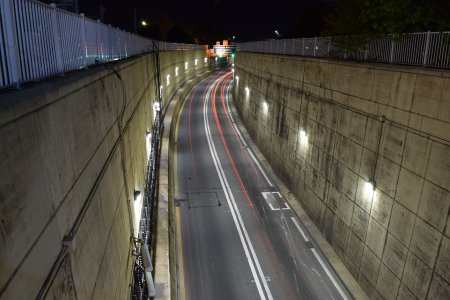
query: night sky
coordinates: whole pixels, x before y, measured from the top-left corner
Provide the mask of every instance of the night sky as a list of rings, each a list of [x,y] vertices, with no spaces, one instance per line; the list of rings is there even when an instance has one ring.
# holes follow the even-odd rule
[[[236,35],[238,41],[274,38],[274,29],[279,30],[282,34],[292,32],[298,23],[300,14],[303,8],[315,0],[239,0],[171,0],[127,0],[79,0],[80,6],[80,12],[85,12],[88,16],[97,13],[100,3],[106,8],[105,15],[105,22],[130,31],[134,31],[134,5],[136,7],[138,21],[145,19],[150,19],[158,16],[165,15],[177,21],[196,23],[209,32],[216,39],[225,38]]]

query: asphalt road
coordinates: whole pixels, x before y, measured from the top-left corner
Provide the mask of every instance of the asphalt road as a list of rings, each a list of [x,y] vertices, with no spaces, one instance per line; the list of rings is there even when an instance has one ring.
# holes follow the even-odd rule
[[[175,180],[176,218],[180,233],[177,248],[180,267],[179,275],[179,297],[193,300],[208,299],[351,299],[346,289],[315,245],[302,222],[289,206],[257,160],[235,125],[229,106],[232,102],[231,90],[232,72],[220,71],[203,81],[193,90],[183,106],[176,132],[174,163]]]

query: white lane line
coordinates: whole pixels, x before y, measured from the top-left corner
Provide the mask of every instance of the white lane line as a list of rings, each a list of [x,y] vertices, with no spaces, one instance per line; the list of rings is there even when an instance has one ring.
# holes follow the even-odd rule
[[[328,276],[338,291],[340,295],[342,298],[343,299],[347,300],[348,298],[347,296],[341,288],[337,281],[336,281],[334,277],[331,273],[328,268],[324,263],[322,259],[314,248],[311,248],[312,252],[316,258],[319,262],[322,267],[325,271]]]
[[[232,123],[236,130],[240,139],[247,148],[247,150],[251,157],[254,161],[258,167],[258,168],[263,175],[263,176],[268,183],[270,187],[274,186],[272,182],[270,180],[266,173],[253,153],[251,149],[249,148],[242,135],[238,127],[235,123]],[[231,116],[232,116],[232,112],[230,107],[229,104],[229,89],[231,85],[230,83],[227,88],[226,97],[227,108]]]
[[[330,279],[342,298],[343,299],[348,299],[347,295],[344,292],[339,284],[336,280],[333,275],[320,256],[314,248],[310,248],[313,254],[327,275]],[[294,217],[290,217],[297,229],[298,229],[305,241],[305,242],[309,242],[309,240],[301,227],[298,222]]]
[[[273,300],[273,298],[265,280],[259,262],[257,258],[240,214],[236,204],[233,194],[229,185],[219,158],[211,135],[208,117],[208,103],[212,88],[220,79],[219,77],[210,88],[206,96],[204,107],[204,124],[207,135],[208,144],[217,173],[229,207],[240,239],[248,262],[255,281],[261,299],[267,299],[261,285],[262,280],[268,299]],[[258,271],[255,270],[255,264]],[[259,272],[260,278],[258,275]]]
[[[309,240],[307,236],[306,236],[304,231],[302,229],[297,221],[294,217],[291,217],[291,219],[296,227],[298,229],[305,241],[306,242],[310,241]]]

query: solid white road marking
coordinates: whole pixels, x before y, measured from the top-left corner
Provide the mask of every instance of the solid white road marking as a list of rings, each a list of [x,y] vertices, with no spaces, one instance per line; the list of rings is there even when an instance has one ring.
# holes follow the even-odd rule
[[[339,284],[331,273],[327,266],[325,264],[320,256],[314,248],[310,248],[313,254],[330,279],[342,298],[346,300],[347,299],[348,299],[347,295],[346,295]],[[297,229],[298,229],[305,241],[305,242],[309,242],[309,240],[301,227],[298,222],[294,217],[290,217]]]
[[[306,242],[310,241],[309,240],[302,229],[297,221],[294,217],[291,217],[292,220],[294,224],[301,234],[305,241]]]
[[[274,300],[269,289],[257,257],[240,214],[231,189],[229,185],[219,158],[211,135],[208,117],[208,101],[213,87],[220,79],[219,77],[210,88],[206,96],[204,108],[204,123],[210,152],[224,192],[231,213],[247,258],[252,273],[256,283],[259,294],[262,299],[266,299],[261,286],[261,280],[263,285],[269,300]],[[255,264],[257,269],[257,273],[255,269]]]
[[[341,288],[337,281],[336,281],[334,277],[331,273],[328,268],[324,263],[322,259],[314,248],[311,249],[311,250],[314,255],[319,262],[322,267],[325,271],[328,276],[336,288],[343,299],[347,300],[348,298],[347,296]]]

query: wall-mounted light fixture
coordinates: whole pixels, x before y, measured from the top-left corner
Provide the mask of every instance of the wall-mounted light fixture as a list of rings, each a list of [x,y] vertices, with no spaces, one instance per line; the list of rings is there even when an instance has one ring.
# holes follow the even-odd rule
[[[150,158],[152,144],[151,143],[152,133],[149,131],[147,131],[146,134],[146,144],[147,156],[147,160],[151,159]]]
[[[268,104],[265,100],[262,105],[264,114],[267,114],[268,112],[269,105]]]
[[[300,130],[299,133],[300,139],[304,139],[307,138],[307,135],[305,130]]]
[[[142,195],[140,191],[139,190],[135,190],[134,193],[134,214],[135,224],[134,232],[136,237],[140,236],[139,235],[139,227],[141,218],[142,202]]]
[[[366,182],[365,181],[364,188],[364,198],[369,200],[369,199],[371,200],[374,194],[376,188],[376,184],[375,180],[372,179]]]

